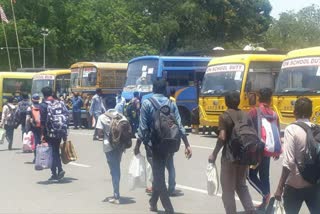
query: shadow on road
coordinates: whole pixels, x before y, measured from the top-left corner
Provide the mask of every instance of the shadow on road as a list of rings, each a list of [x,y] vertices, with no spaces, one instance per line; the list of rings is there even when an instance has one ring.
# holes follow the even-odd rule
[[[137,202],[131,197],[122,197],[121,195],[120,203],[121,201],[121,205],[132,204]],[[111,200],[112,196],[108,197],[107,197],[101,202],[108,202],[110,198]]]
[[[210,138],[217,138],[217,136],[215,135],[202,135],[199,137]]]
[[[64,178],[58,181],[56,180],[51,181],[47,180],[45,181],[41,181],[37,182],[37,184],[44,185],[60,184],[64,184],[71,183],[74,181],[78,180],[79,179],[68,177],[64,177]]]
[[[17,150],[21,150],[21,148],[12,148],[12,150],[8,150],[8,149],[1,149],[0,152],[4,152],[7,151],[7,152],[17,151]],[[22,152],[19,152],[19,153],[22,153]],[[18,153],[18,152],[17,152]]]

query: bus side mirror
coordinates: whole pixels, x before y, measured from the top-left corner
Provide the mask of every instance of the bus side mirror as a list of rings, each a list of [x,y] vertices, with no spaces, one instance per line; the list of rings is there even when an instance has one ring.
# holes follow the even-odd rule
[[[249,103],[250,106],[255,106],[256,104],[256,97],[257,97],[255,93],[248,93]]]

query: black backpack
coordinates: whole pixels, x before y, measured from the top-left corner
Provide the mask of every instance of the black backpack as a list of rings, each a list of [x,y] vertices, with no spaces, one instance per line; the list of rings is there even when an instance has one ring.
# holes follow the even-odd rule
[[[306,133],[306,147],[302,162],[298,163],[295,159],[295,162],[301,175],[303,179],[312,184],[317,184],[320,179],[320,126],[316,125],[308,126],[306,123],[302,122],[298,122],[293,124],[297,125],[303,129]]]
[[[232,130],[231,135],[228,141],[233,157],[234,161],[242,165],[256,165],[262,160],[264,148],[264,144],[257,135],[256,131],[252,126],[248,124],[248,119],[249,119],[247,114],[239,110],[236,117],[228,112],[225,112],[231,119],[234,125]]]
[[[31,106],[31,103],[27,101],[23,101],[25,100],[19,102],[17,108],[15,118],[17,124],[25,124],[26,117],[28,108]]]
[[[158,101],[155,98],[151,97],[148,100],[151,102],[155,109],[155,110],[152,116],[153,121],[152,122],[151,131],[151,135],[152,149],[161,155],[165,155],[177,152],[180,147],[181,136],[178,123],[172,111],[172,103],[169,99],[166,104],[160,105]]]

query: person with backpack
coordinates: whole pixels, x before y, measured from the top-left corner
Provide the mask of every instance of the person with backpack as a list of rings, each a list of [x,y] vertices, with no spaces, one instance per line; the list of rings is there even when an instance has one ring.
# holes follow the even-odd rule
[[[72,111],[73,115],[74,129],[78,129],[78,127],[81,128],[81,109],[83,105],[83,101],[81,97],[78,92],[75,92],[74,95],[71,100],[72,104]]]
[[[22,100],[19,102],[18,103],[15,117],[17,125],[21,124],[22,137],[23,139],[23,134],[26,133],[26,120],[27,110],[31,105],[28,94],[24,92],[23,94],[22,92]]]
[[[65,142],[67,141],[67,136],[68,120],[69,112],[63,101],[58,100],[53,98],[53,92],[51,87],[44,87],[41,91],[43,95],[44,99],[40,105],[40,116],[41,126],[43,137],[42,141],[48,143],[52,148],[52,157],[53,161],[51,169],[52,176],[48,180],[60,180],[65,176],[65,172],[62,168],[61,160],[60,155],[60,144],[62,140]]]
[[[221,148],[223,148],[221,160],[221,171],[220,176],[222,191],[222,198],[225,210],[227,214],[236,214],[235,191],[239,197],[246,212],[247,213],[255,213],[255,209],[246,183],[246,175],[249,165],[256,160],[254,160],[246,153],[240,151],[250,151],[250,145],[256,146],[257,141],[259,140],[253,127],[252,126],[252,122],[249,116],[238,108],[240,101],[240,93],[237,91],[228,91],[225,96],[225,103],[228,109],[224,113],[219,116],[219,136],[215,147],[212,153],[209,157],[209,163],[215,163],[216,159]],[[242,132],[248,133],[248,135],[252,140],[248,138],[246,139],[239,134]]]
[[[26,131],[32,131],[34,137],[35,149],[40,143],[41,145],[41,135],[42,133],[41,128],[40,109],[40,103],[39,105],[40,98],[39,94],[36,93],[32,95],[32,104],[29,108],[28,106],[26,117]],[[34,158],[33,163],[35,163],[36,153],[36,148],[34,151]]]
[[[138,92],[134,92],[133,95],[134,96],[129,102],[126,107],[125,112],[126,110],[126,115],[128,118],[130,122],[132,127],[133,133],[134,134],[136,133],[139,126],[140,108],[141,107],[140,104],[139,94]]]
[[[152,150],[152,156],[153,186],[152,196],[149,201],[150,211],[157,212],[157,204],[159,196],[166,213],[175,213],[171,203],[165,181],[165,168],[169,155],[179,150],[181,137],[185,145],[185,153],[187,158],[191,158],[192,152],[185,131],[181,123],[181,118],[176,104],[171,102],[167,97],[166,80],[156,80],[153,84],[153,95],[149,98],[143,101],[140,114],[140,119],[138,131],[138,137],[144,144],[148,144]]]
[[[14,101],[14,97],[10,96],[7,99],[7,103],[3,106],[1,122],[0,127],[5,129],[6,133],[6,138],[8,142],[8,149],[11,150],[12,150],[13,138],[14,133],[14,129],[17,127],[15,117],[16,107],[13,103]]]
[[[312,114],[312,101],[308,98],[304,97],[299,99],[295,102],[294,109],[294,115],[297,121],[287,126],[284,132],[284,149],[283,156],[282,171],[278,186],[274,197],[281,202],[283,196],[283,204],[286,213],[293,214],[298,214],[301,208],[303,202],[305,202],[311,214],[316,214],[320,213],[320,155],[319,147],[320,140],[320,127],[310,122],[310,118]]]
[[[95,121],[95,126],[99,116],[105,112],[106,112],[105,104],[104,103],[102,97],[102,90],[99,88],[97,88],[96,91],[96,96],[95,94],[92,98],[90,107],[89,112],[92,117],[94,117]],[[93,140],[98,140],[97,130],[95,128],[94,137],[93,135]]]
[[[270,181],[269,177],[270,167],[270,157],[274,157],[275,160],[277,160],[282,151],[281,147],[280,130],[278,115],[271,109],[272,89],[268,88],[262,88],[259,92],[259,107],[251,109],[249,113],[253,122],[256,131],[261,139],[265,144],[265,148],[264,155],[261,162],[256,166],[251,166],[249,172],[248,180],[252,187],[258,191],[262,195],[263,199],[261,204],[255,207],[260,210],[264,210],[267,206],[269,202],[270,198]]]
[[[118,112],[114,109],[108,109],[107,112],[99,116],[96,127],[98,131],[99,136],[103,136],[103,149],[106,156],[107,161],[112,179],[113,189],[113,196],[105,199],[104,201],[115,204],[121,204],[120,191],[120,182],[121,170],[120,166],[122,155],[125,150],[126,149],[131,147],[131,135],[132,137],[131,127],[129,121],[125,117],[125,116]]]

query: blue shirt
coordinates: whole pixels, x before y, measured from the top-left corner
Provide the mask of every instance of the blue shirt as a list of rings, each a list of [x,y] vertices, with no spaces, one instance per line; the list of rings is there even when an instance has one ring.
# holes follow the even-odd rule
[[[122,114],[124,113],[124,109],[126,102],[125,98],[121,96],[120,97],[116,96],[116,103],[115,110],[118,112]]]
[[[143,101],[142,106],[140,112],[140,119],[138,131],[138,137],[142,140],[144,144],[146,144],[151,141],[150,140],[151,131],[150,127],[152,126],[152,120],[153,120],[152,116],[155,110],[155,109],[151,102],[147,99]],[[186,135],[186,133],[184,127],[182,126],[181,119],[178,109],[175,103],[171,102],[172,109],[171,110],[174,114],[176,120],[179,126],[179,128],[181,135]],[[158,101],[160,105],[162,105],[166,104],[169,100],[168,98],[161,94],[153,94],[152,98],[153,97]]]
[[[79,97],[73,97],[72,100],[72,108],[73,112],[81,112],[81,108],[83,105],[83,99],[82,101],[81,97],[77,96]]]
[[[96,95],[93,96],[91,104],[89,111],[90,115],[100,115],[105,112],[106,112],[105,106],[104,106],[103,102],[102,97],[96,94]]]

